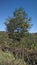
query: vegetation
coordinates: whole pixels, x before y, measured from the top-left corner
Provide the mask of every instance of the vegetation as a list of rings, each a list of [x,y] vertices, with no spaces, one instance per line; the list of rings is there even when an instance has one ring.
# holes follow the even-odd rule
[[[22,59],[16,59],[16,61],[14,55],[9,52],[6,52],[0,51],[0,65],[17,65],[17,64],[21,65],[25,64],[26,65],[26,62],[23,61],[22,63]]]
[[[29,33],[29,30],[31,26],[30,22],[31,18],[28,18],[28,16],[26,12],[21,8],[17,10],[14,12],[14,17],[12,18],[10,18],[5,22],[6,28],[7,29],[5,33],[5,31],[0,31],[0,65],[37,65],[37,33]]]
[[[15,10],[14,15],[14,17],[13,18],[9,18],[6,22],[5,24],[7,28],[7,32],[9,33],[9,38],[13,38],[11,39],[20,41],[21,39],[21,38],[25,37],[25,33],[26,35],[28,31],[31,26],[30,22],[29,24],[30,18],[28,18],[28,16],[26,12],[25,13],[24,9],[20,8],[17,10]]]
[[[3,46],[12,47],[16,47],[14,46],[18,47],[22,45],[23,46],[26,48],[31,49],[37,49],[37,33],[29,33],[31,34],[26,37],[28,38],[24,37],[20,42],[21,44],[19,46],[19,44],[16,40],[15,43],[11,40],[13,39],[8,38],[8,33],[3,31],[1,32],[0,33],[0,47]],[[27,39],[24,39],[25,38]],[[25,42],[26,42],[26,43],[25,44]]]

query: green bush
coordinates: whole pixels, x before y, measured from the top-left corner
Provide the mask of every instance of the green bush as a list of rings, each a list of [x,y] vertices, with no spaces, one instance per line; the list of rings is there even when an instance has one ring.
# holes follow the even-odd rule
[[[26,65],[26,62],[24,60],[20,59],[15,59],[14,55],[9,52],[4,52],[0,50],[0,65]]]
[[[0,51],[0,65],[10,65],[11,64],[13,60],[15,60],[14,56],[12,56],[14,55],[9,52],[6,52]]]

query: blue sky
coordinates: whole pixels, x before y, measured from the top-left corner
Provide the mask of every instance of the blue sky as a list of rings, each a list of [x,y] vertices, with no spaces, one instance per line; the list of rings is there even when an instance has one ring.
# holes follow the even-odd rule
[[[33,24],[32,29],[31,27],[30,32],[37,32],[37,0],[0,0],[0,31],[4,31],[6,27],[5,27],[4,23],[8,17],[12,17],[13,15],[13,11],[14,13],[15,9],[22,7],[24,8],[24,9],[28,14],[28,16],[32,18],[31,24],[32,23]]]

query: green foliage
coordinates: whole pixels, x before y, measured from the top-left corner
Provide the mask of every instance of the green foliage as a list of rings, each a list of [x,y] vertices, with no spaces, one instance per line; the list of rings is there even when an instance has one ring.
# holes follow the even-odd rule
[[[15,12],[13,14],[14,15],[13,18],[10,18],[5,22],[6,28],[7,29],[7,32],[5,32],[3,31],[3,32],[0,32],[0,65],[37,65],[37,33],[34,34],[34,33],[31,34],[31,33],[28,32],[31,26],[30,22],[31,18],[28,18],[28,16],[27,13],[24,11],[24,9],[20,8],[18,10],[15,10]],[[14,47],[14,53],[12,52]],[[19,49],[18,51],[17,49]],[[15,48],[16,48],[16,51]],[[8,37],[8,36],[10,36]],[[25,52],[27,52],[25,53]],[[21,55],[19,56],[19,55]],[[17,57],[15,58],[15,57]],[[19,41],[19,42],[18,42]],[[21,49],[22,48],[22,49]],[[26,50],[25,49],[26,49]],[[16,56],[15,56],[16,55]],[[22,57],[21,56],[22,56]],[[19,58],[18,58],[19,57]],[[21,57],[21,58],[20,57]]]
[[[7,47],[7,48],[9,47],[12,48],[12,47],[17,47],[17,48],[20,47],[21,48],[22,47],[26,48],[28,50],[28,49],[30,50],[31,49],[37,50],[37,34],[35,33],[35,34],[28,34],[23,39],[21,39],[20,43],[19,42],[15,41],[15,43],[13,43],[13,41],[8,38],[8,33],[7,32],[0,32],[0,65],[17,65],[18,64],[18,65],[30,65],[30,64],[33,64],[33,62],[36,62],[37,63],[36,61],[37,61],[37,55],[36,54],[37,54],[37,51],[36,54],[33,53],[32,55],[31,54],[32,52],[35,52],[35,51],[31,51],[30,55],[29,56],[27,60],[27,57],[24,57],[24,59],[25,61],[23,61],[23,59],[17,59],[15,60],[15,58],[14,55],[10,52],[5,50],[5,52],[1,51],[1,48],[3,48],[3,47]],[[20,44],[20,43],[22,43]],[[28,60],[29,59],[29,61]],[[31,63],[29,64],[29,63]],[[34,59],[34,60],[33,60]],[[31,60],[32,60],[32,61]]]
[[[20,43],[18,41],[15,40],[14,42],[12,39],[8,38],[8,33],[7,32],[0,32],[0,48],[1,46],[5,46],[5,47],[21,47],[21,46],[26,48],[29,48],[29,49],[37,49],[37,34],[36,33],[34,34],[34,33],[30,34],[28,33],[28,34],[25,34],[25,37],[21,39]],[[15,43],[14,43],[15,42]]]
[[[0,50],[0,65],[13,65],[11,64],[13,60],[15,60],[14,56],[12,56],[14,55],[9,52],[4,52]]]
[[[24,9],[20,8],[17,10],[15,10],[14,15],[14,17],[13,18],[9,18],[5,23],[5,25],[6,25],[9,37],[10,38],[14,40],[20,41],[21,39],[21,38],[25,37],[25,32],[26,34],[31,26],[30,22],[29,24],[30,18],[28,18],[28,16],[26,12],[25,13]]]
[[[22,59],[16,59],[16,61],[14,55],[9,52],[4,52],[0,50],[0,65],[26,65],[26,61],[25,63]]]

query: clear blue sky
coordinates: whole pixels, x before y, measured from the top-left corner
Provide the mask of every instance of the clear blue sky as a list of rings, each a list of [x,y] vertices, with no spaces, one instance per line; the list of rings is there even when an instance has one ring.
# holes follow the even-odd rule
[[[13,15],[13,11],[18,8],[21,7],[25,8],[24,9],[28,14],[28,16],[32,18],[31,24],[32,23],[33,24],[32,28],[29,30],[32,32],[37,32],[37,0],[0,0],[0,31],[4,31],[5,30],[5,26],[4,23],[8,17],[12,17]]]

